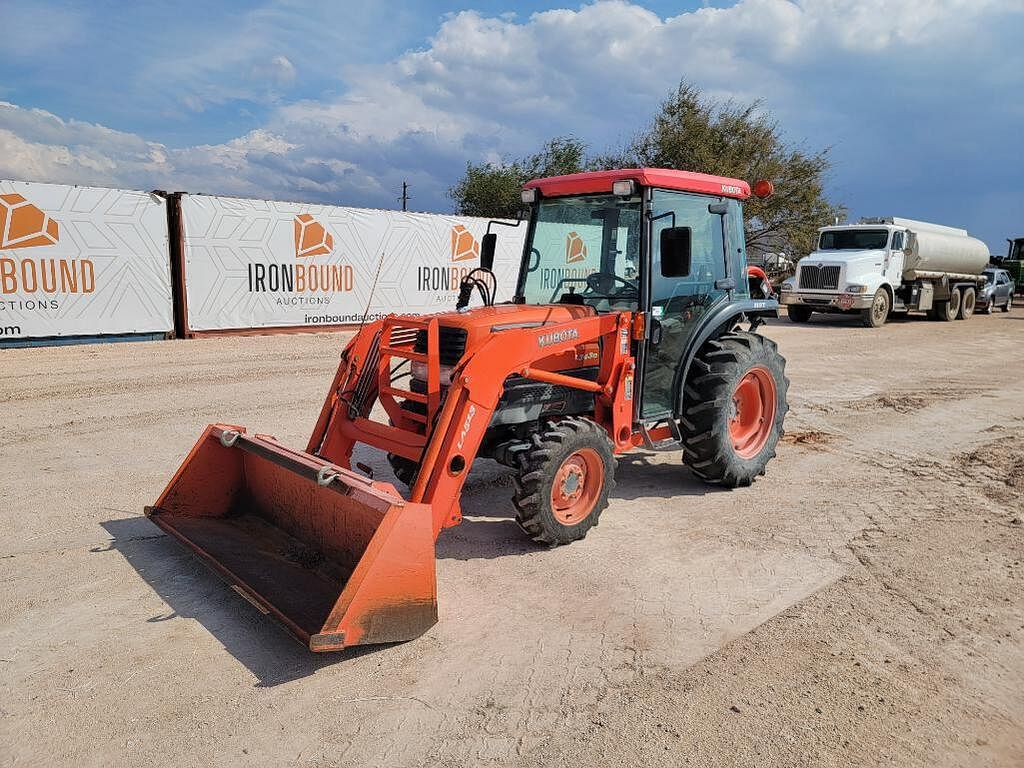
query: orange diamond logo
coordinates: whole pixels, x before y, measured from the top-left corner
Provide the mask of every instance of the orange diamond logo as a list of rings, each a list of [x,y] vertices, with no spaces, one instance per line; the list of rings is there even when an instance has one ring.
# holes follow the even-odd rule
[[[50,218],[48,214],[27,201],[22,195],[12,194],[0,195],[0,249],[13,249],[27,247],[52,245],[57,243],[59,238],[59,229],[58,222]]]
[[[333,236],[318,222],[309,214],[298,214],[294,220],[294,232],[295,254],[298,258],[329,254],[333,248]]]
[[[567,235],[566,242],[566,263],[569,264],[584,261],[587,257],[587,247],[580,235],[577,232],[573,231]]]
[[[479,258],[480,250],[480,246],[471,233],[462,225],[454,225],[451,231],[451,261],[455,262],[475,259]]]

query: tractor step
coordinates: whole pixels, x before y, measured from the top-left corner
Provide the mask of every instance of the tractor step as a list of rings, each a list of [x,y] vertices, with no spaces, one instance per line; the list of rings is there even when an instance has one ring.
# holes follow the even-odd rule
[[[682,435],[675,419],[670,418],[648,424],[640,424],[638,430],[642,440],[642,445],[649,450],[673,451],[678,449],[682,442]]]

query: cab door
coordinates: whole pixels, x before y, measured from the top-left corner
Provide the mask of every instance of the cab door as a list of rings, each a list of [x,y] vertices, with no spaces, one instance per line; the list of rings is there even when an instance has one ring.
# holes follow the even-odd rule
[[[728,268],[725,241],[727,211],[740,208],[711,197],[663,190],[653,190],[651,200],[650,263],[648,283],[650,330],[643,370],[641,416],[642,420],[654,420],[671,416],[676,397],[676,373],[693,334],[707,314],[726,301],[739,281]],[[688,264],[680,256],[680,247],[687,239],[689,247]]]

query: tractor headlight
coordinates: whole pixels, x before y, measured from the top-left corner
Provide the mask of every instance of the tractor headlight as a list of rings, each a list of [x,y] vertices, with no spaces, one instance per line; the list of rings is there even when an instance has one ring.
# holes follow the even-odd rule
[[[858,284],[849,284],[844,288],[845,292],[852,294],[860,294],[866,292],[866,286]]]
[[[613,182],[613,194],[622,197],[629,197],[635,194],[636,188],[636,182],[631,179],[621,179]]]
[[[780,288],[780,292],[788,292],[794,290],[795,286],[791,277],[781,283]]]
[[[412,361],[410,368],[411,378],[426,382],[428,379],[428,364],[420,361]],[[439,381],[442,386],[450,386],[453,369],[453,366],[439,366]]]

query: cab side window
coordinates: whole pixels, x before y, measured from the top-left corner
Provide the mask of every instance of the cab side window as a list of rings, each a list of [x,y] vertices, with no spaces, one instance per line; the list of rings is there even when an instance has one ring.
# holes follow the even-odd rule
[[[904,239],[904,234],[901,230],[893,233],[891,249],[894,250],[902,250],[904,247],[903,243]]]

